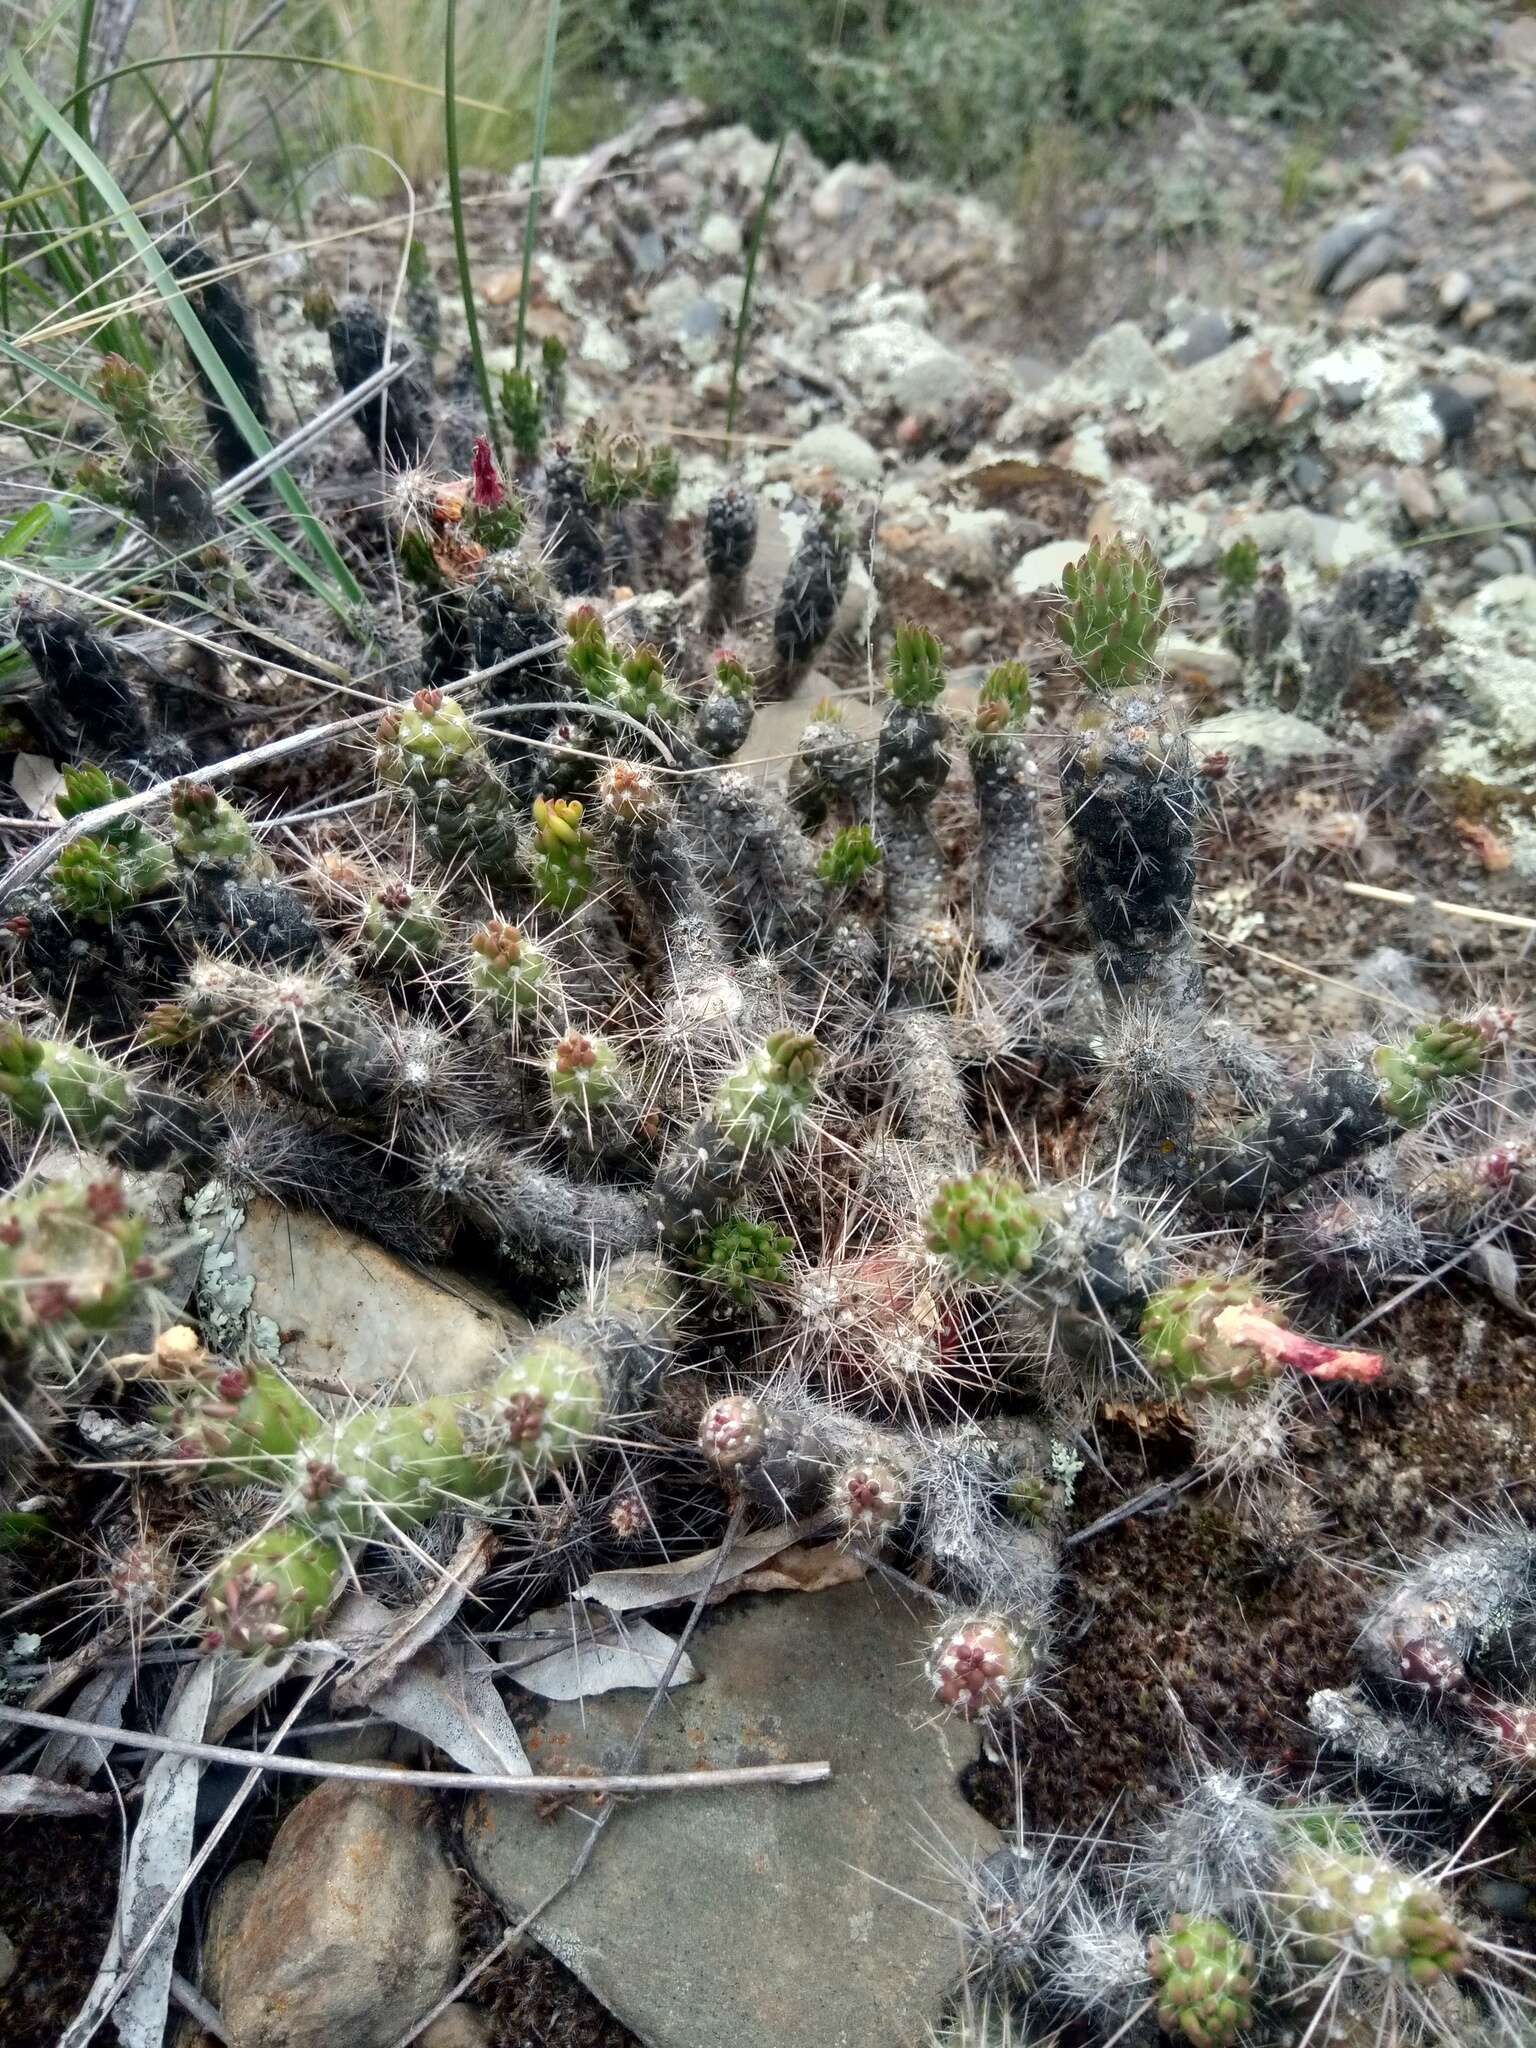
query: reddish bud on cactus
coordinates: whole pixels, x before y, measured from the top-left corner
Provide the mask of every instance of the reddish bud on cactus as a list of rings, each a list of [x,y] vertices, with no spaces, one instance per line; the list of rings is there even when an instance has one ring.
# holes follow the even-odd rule
[[[1035,1667],[1035,1655],[1024,1635],[1002,1616],[973,1616],[949,1623],[940,1632],[929,1653],[925,1672],[936,1699],[969,1721],[1013,1705],[1027,1685]]]
[[[829,1488],[829,1506],[846,1526],[850,1537],[860,1541],[879,1544],[900,1523],[907,1504],[908,1490],[901,1476],[889,1466],[873,1459],[853,1462],[836,1474]]]
[[[484,436],[475,438],[472,453],[471,476],[472,501],[478,507],[491,510],[502,505],[506,495],[489,441]]]
[[[737,1470],[760,1456],[764,1446],[768,1424],[767,1414],[759,1403],[745,1395],[730,1395],[716,1401],[706,1412],[700,1426],[698,1441],[701,1451],[720,1472]]]
[[[1536,1708],[1512,1705],[1478,1693],[1465,1703],[1465,1709],[1473,1723],[1491,1744],[1500,1760],[1527,1773],[1536,1767]]]

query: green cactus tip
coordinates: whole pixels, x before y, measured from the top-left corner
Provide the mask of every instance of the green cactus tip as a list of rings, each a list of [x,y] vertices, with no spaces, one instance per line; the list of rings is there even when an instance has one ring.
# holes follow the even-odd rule
[[[981,687],[975,718],[976,733],[984,741],[1023,730],[1031,705],[1032,685],[1028,670],[1022,662],[1001,663],[991,671]]]
[[[479,928],[470,939],[468,976],[473,993],[484,999],[498,1022],[509,1023],[536,1013],[541,1001],[549,998],[554,981],[548,956],[516,927],[494,919]]]
[[[749,703],[753,700],[754,683],[752,674],[740,657],[730,650],[720,649],[714,653],[713,662],[715,682],[720,690],[739,701]]]
[[[1046,1219],[1040,1202],[1012,1178],[989,1169],[943,1185],[929,1209],[926,1236],[928,1249],[940,1257],[958,1278],[985,1284],[999,1282],[1030,1272],[1043,1239]]]
[[[0,1028],[0,1093],[21,1123],[33,1130],[61,1128],[83,1145],[98,1145],[113,1136],[129,1119],[133,1093],[127,1075],[84,1046],[65,1041],[30,1038],[12,1023]]]
[[[1287,1326],[1278,1311],[1262,1301],[1253,1280],[1206,1275],[1177,1283],[1154,1293],[1143,1312],[1140,1329],[1142,1355],[1155,1375],[1175,1394],[1240,1396],[1291,1370],[1317,1380],[1367,1384],[1380,1378],[1385,1367],[1380,1354],[1340,1348],[1300,1335]]]
[[[1157,646],[1167,626],[1163,580],[1155,559],[1145,541],[1129,543],[1118,535],[1106,544],[1095,539],[1081,559],[1062,570],[1062,588],[1068,604],[1056,615],[1056,630],[1079,670],[1090,684],[1109,690],[1135,683],[1155,660]]]
[[[536,1338],[518,1348],[491,1388],[492,1441],[533,1482],[580,1455],[599,1427],[604,1409],[603,1387],[595,1365],[583,1350],[550,1338]]]
[[[397,877],[381,883],[370,897],[363,912],[361,935],[365,950],[376,965],[388,971],[409,971],[427,966],[439,957],[447,934],[438,897],[429,889],[415,889]]]
[[[725,1294],[743,1308],[751,1305],[759,1289],[782,1282],[792,1250],[791,1239],[768,1225],[735,1216],[720,1224],[704,1239],[697,1256],[699,1277],[704,1285]]]
[[[826,848],[817,864],[817,875],[830,888],[853,889],[882,858],[882,851],[868,825],[862,824],[843,828]]]
[[[617,1054],[607,1040],[590,1038],[573,1029],[565,1033],[555,1044],[546,1063],[546,1075],[555,1104],[586,1114],[612,1105],[622,1097],[623,1083]]]
[[[926,628],[909,623],[897,625],[888,676],[891,694],[897,702],[908,708],[921,708],[933,705],[942,694],[945,686],[943,649],[936,636]]]
[[[1455,1080],[1476,1072],[1488,1054],[1495,1035],[1482,1020],[1445,1019],[1418,1027],[1404,1043],[1380,1046],[1373,1056],[1373,1066],[1382,1083],[1380,1094],[1381,1107],[1398,1123],[1411,1127],[1422,1123],[1446,1096]]]
[[[1234,2048],[1242,2031],[1251,2023],[1254,1950],[1221,1921],[1175,1914],[1165,1930],[1149,1942],[1148,1965],[1157,1989],[1157,2017],[1161,2030],[1171,2035],[1181,2035],[1191,2048]]]
[[[540,796],[532,803],[533,853],[529,864],[530,878],[544,903],[553,911],[562,914],[573,912],[585,901],[595,881],[590,836],[583,827],[583,805],[574,799],[548,799]]]
[[[1309,1845],[1298,1850],[1279,1879],[1279,1900],[1288,1928],[1302,1956],[1322,1966],[1346,1958],[1372,1968],[1397,1968],[1419,1989],[1464,1971],[1470,1959],[1465,1937],[1450,1916],[1436,1889],[1389,1859],[1369,1852]]]
[[[743,1153],[756,1146],[775,1148],[791,1143],[805,1127],[823,1057],[813,1037],[803,1032],[785,1031],[769,1036],[762,1048],[722,1083],[715,1100],[715,1121],[722,1134]]]
[[[256,840],[245,814],[218,794],[211,785],[183,781],[174,786],[171,797],[172,844],[176,859],[185,867],[220,866],[244,871],[254,865],[258,859]]]
[[[203,1595],[204,1649],[224,1649],[265,1662],[275,1661],[310,1631],[339,1593],[345,1575],[345,1557],[336,1543],[292,1525],[283,1524],[259,1534],[214,1572]]]

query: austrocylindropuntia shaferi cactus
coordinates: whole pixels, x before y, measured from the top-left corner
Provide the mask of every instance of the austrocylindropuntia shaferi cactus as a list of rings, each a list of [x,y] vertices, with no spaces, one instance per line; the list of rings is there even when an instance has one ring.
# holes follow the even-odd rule
[[[1020,1702],[1036,1676],[1039,1661],[1037,1648],[1025,1631],[1004,1616],[983,1614],[959,1618],[945,1624],[934,1639],[927,1655],[926,1674],[935,1700],[968,1721],[1006,1712]]]
[[[767,1437],[769,1415],[760,1403],[747,1395],[726,1395],[715,1401],[706,1411],[699,1428],[699,1446],[706,1459],[721,1473],[729,1473],[761,1456]]]
[[[255,1537],[217,1568],[203,1594],[204,1648],[225,1650],[263,1662],[273,1662],[310,1634],[340,1593],[345,1575],[345,1552],[334,1540],[284,1522]]]
[[[519,928],[494,919],[477,928],[470,936],[467,969],[469,985],[475,997],[483,1001],[497,1022],[507,1024],[537,1016],[541,1007],[554,1007],[558,999],[558,983],[550,956]]]
[[[491,1391],[491,1443],[503,1441],[529,1479],[536,1481],[580,1455],[600,1424],[604,1403],[603,1387],[592,1360],[576,1347],[549,1337],[525,1343],[494,1381]]]
[[[147,1220],[130,1206],[115,1175],[93,1180],[42,1181],[22,1185],[0,1201],[0,1342],[15,1346],[36,1344],[48,1349],[69,1349],[117,1326],[141,1305],[164,1268],[149,1248]]]
[[[173,1457],[199,1480],[239,1486],[280,1480],[293,1453],[320,1424],[312,1405],[272,1367],[229,1362],[207,1353],[190,1328],[179,1324],[161,1334],[154,1353],[154,1372],[171,1399],[160,1418],[171,1439]]]
[[[126,1074],[84,1046],[70,1041],[27,1037],[15,1024],[0,1025],[0,1095],[22,1125],[34,1131],[59,1130],[82,1144],[99,1146],[127,1123],[132,1113],[133,1089]]]
[[[1056,629],[1078,671],[1096,688],[1114,690],[1136,682],[1150,667],[1168,623],[1161,572],[1146,542],[1128,543],[1118,536],[1106,543],[1094,539],[1081,559],[1062,570],[1062,587],[1068,603],[1056,617]]]
[[[1253,2017],[1252,1993],[1256,1966],[1255,1950],[1218,1919],[1174,1914],[1164,1931],[1151,1938],[1147,1961],[1156,1988],[1158,2024],[1164,2033],[1181,2037],[1192,2048],[1234,2048]]]
[[[1380,1377],[1384,1368],[1380,1354],[1336,1347],[1296,1334],[1260,1299],[1256,1285],[1249,1279],[1202,1276],[1159,1291],[1148,1303],[1140,1322],[1141,1352],[1156,1377],[1177,1394],[1242,1394],[1289,1370],[1323,1381],[1369,1384]]]
[[[1471,1961],[1467,1941],[1435,1887],[1382,1855],[1336,1842],[1302,1840],[1283,1867],[1276,1886],[1282,1929],[1303,1961],[1322,1967],[1343,1965],[1369,1971],[1391,1971],[1419,1990],[1462,1973]]]
[[[987,1170],[944,1185],[934,1200],[927,1218],[927,1247],[960,1278],[985,1283],[1000,1283],[1031,1270],[1045,1234],[1045,1221],[1038,1200],[1009,1177]]]
[[[538,797],[532,807],[533,853],[527,865],[541,900],[555,913],[575,911],[587,899],[596,879],[591,854],[591,838],[583,824],[583,806],[577,801]]]

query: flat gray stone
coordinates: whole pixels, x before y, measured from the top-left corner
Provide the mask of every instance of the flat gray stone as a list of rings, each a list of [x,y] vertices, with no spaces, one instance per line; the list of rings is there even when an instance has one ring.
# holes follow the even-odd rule
[[[1347,298],[1361,286],[1380,276],[1396,264],[1402,252],[1400,243],[1395,235],[1385,232],[1371,235],[1342,263],[1329,281],[1328,290],[1330,296]]]
[[[801,435],[790,450],[791,456],[803,466],[824,467],[850,482],[871,485],[879,482],[883,474],[883,462],[878,452],[862,435],[839,423],[827,423],[811,429]]]
[[[1314,245],[1310,262],[1311,280],[1314,291],[1321,292],[1332,289],[1336,275],[1357,249],[1392,226],[1395,217],[1391,208],[1384,207],[1361,212],[1342,219],[1320,237]]]
[[[1224,755],[1235,762],[1256,762],[1265,773],[1299,763],[1320,760],[1339,753],[1339,745],[1323,729],[1297,715],[1262,707],[1248,707],[1227,712],[1194,725],[1189,736],[1196,761],[1202,765],[1214,755]]]
[[[944,1918],[900,1894],[955,1912],[933,1852],[940,1834],[960,1860],[988,1855],[999,1837],[961,1798],[955,1777],[977,1751],[975,1732],[933,1716],[918,1670],[923,1616],[863,1582],[818,1594],[732,1600],[707,1619],[689,1649],[705,1680],[669,1701],[650,1737],[644,1767],[653,1770],[828,1759],[834,1775],[826,1784],[643,1798],[617,1810],[588,1872],[533,1930],[649,2048],[919,2048],[961,1966],[958,1937]],[[465,1812],[464,1841],[472,1871],[514,1921],[537,1903],[569,1868],[589,1824],[569,1811],[543,1821],[529,1801],[481,1799]],[[538,1769],[619,1768],[648,1703],[644,1693],[617,1693],[548,1709],[528,1747]]]

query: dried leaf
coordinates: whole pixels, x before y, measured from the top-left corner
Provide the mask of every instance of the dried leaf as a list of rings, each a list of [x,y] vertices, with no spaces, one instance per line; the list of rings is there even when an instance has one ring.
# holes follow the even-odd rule
[[[418,1652],[428,1646],[456,1615],[473,1587],[484,1577],[493,1556],[496,1538],[484,1524],[470,1521],[442,1576],[434,1581],[417,1605],[391,1618],[394,1626],[381,1644],[359,1660],[356,1669],[336,1687],[337,1700],[344,1705],[364,1705]]]
[[[532,1768],[494,1682],[499,1667],[481,1646],[463,1637],[437,1640],[419,1653],[370,1699],[373,1713],[423,1737],[469,1772],[510,1776],[529,1776]]]
[[[0,1817],[51,1815],[74,1817],[98,1814],[115,1809],[116,1803],[110,1793],[92,1792],[78,1786],[60,1783],[50,1778],[17,1773],[0,1775]]]
[[[1479,1256],[1487,1284],[1497,1300],[1523,1320],[1531,1320],[1531,1312],[1520,1297],[1519,1268],[1514,1256],[1505,1244],[1490,1241],[1479,1248]]]
[[[1081,490],[1083,480],[1080,475],[1053,462],[1042,462],[1008,456],[986,462],[956,478],[956,482],[970,485],[985,504],[993,504],[1026,489],[1047,485]]]
[[[809,1546],[796,1544],[783,1551],[768,1563],[743,1575],[737,1583],[737,1590],[765,1593],[783,1591],[813,1593],[854,1582],[865,1575],[867,1566],[846,1549],[836,1544]]]
[[[112,1746],[95,1738],[60,1733],[49,1737],[35,1767],[41,1778],[87,1783],[103,1765]],[[131,1665],[118,1669],[108,1669],[93,1674],[81,1688],[70,1709],[71,1719],[120,1728],[123,1707],[132,1687],[134,1673]]]
[[[673,1639],[639,1616],[625,1621],[600,1610],[594,1615],[574,1602],[538,1611],[521,1623],[520,1637],[507,1640],[501,1646],[502,1665],[522,1688],[546,1700],[571,1701],[625,1688],[654,1691],[676,1646]],[[700,1675],[685,1653],[671,1679],[668,1690],[693,1682]],[[541,1656],[536,1648],[541,1637],[550,1639],[550,1645]]]
[[[693,1556],[647,1567],[599,1572],[575,1592],[578,1599],[591,1600],[618,1615],[695,1600],[712,1579],[719,1546]],[[721,1569],[710,1604],[729,1596],[742,1576],[796,1542],[815,1525],[810,1521],[741,1536]]]
[[[1491,873],[1503,872],[1512,865],[1514,851],[1484,822],[1457,817],[1454,822],[1454,830],[1465,846],[1477,857],[1485,871]]]
[[[183,1879],[192,1855],[201,1761],[167,1753],[156,1758],[143,1782],[140,1818],[129,1847],[109,1946],[84,2007],[59,2039],[58,2048],[83,2048],[111,2008],[122,2048],[163,2048],[181,1909],[180,1899],[164,1919],[122,1995],[112,2004],[122,1968],[144,1941]],[[209,1658],[187,1667],[172,1695],[158,1733],[182,1742],[203,1740],[220,1660]]]

